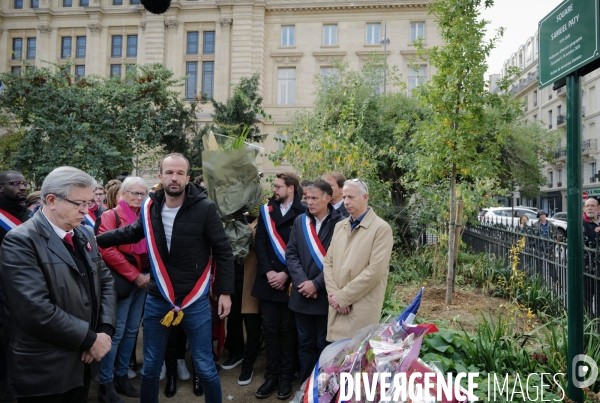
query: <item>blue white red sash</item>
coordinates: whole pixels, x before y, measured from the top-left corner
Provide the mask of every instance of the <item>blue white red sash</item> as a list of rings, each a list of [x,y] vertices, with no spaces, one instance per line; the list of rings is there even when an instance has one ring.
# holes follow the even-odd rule
[[[310,252],[314,260],[318,267],[322,271],[323,269],[323,262],[327,252],[323,246],[317,234],[315,227],[312,222],[310,218],[307,214],[303,214],[301,219],[302,223],[302,227],[304,235],[306,241]]]
[[[286,247],[286,243],[284,243],[277,231],[275,223],[273,219],[271,218],[270,213],[273,209],[273,206],[269,206],[268,204],[261,205],[260,211],[264,221],[268,236],[274,249],[275,253],[282,264],[287,265],[287,262],[285,258]]]
[[[1,227],[7,232],[8,232],[19,225],[23,223],[22,222],[11,214],[7,212],[4,210],[0,209],[0,227]]]
[[[318,403],[318,382],[319,364],[319,360],[317,360],[316,364],[312,372],[307,381],[303,398],[302,403]]]
[[[163,262],[156,244],[150,214],[151,206],[153,202],[151,198],[146,198],[142,206],[141,214],[144,231],[148,249],[148,253],[152,272],[158,288],[165,299],[171,304],[172,308],[161,321],[161,324],[167,326],[180,324],[183,314],[183,310],[200,298],[208,294],[209,290],[211,260],[208,264],[203,273],[189,294],[185,297],[180,307],[175,304],[175,296],[172,284],[165,266]]]
[[[86,224],[92,227],[92,229],[95,225],[96,220],[94,215],[89,213],[86,213],[84,217]]]

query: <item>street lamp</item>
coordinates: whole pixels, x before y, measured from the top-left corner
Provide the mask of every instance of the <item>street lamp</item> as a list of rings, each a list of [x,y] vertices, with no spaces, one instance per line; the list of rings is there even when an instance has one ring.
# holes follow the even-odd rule
[[[387,63],[387,44],[390,44],[390,40],[387,36],[387,29],[385,21],[384,24],[384,37],[380,40],[380,44],[384,44],[384,96],[386,93]]]

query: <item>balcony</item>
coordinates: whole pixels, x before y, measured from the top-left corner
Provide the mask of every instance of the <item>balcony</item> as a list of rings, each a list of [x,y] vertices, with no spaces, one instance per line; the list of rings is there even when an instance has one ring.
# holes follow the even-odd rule
[[[557,182],[557,187],[561,187],[562,186],[562,182]]]
[[[582,152],[585,154],[589,154],[590,151],[595,151],[597,150],[597,146],[598,140],[596,139],[592,139],[594,140],[588,140],[582,141]]]
[[[553,183],[549,182],[547,186],[549,188],[553,188]]]
[[[556,91],[557,95],[562,97],[566,97],[566,86],[565,86],[558,88]]]
[[[594,183],[597,182],[597,178],[595,177],[590,177],[590,183]]]
[[[518,93],[533,83],[538,81],[538,73],[537,70],[534,74],[529,74],[526,78],[522,79],[519,83],[515,85],[510,89],[510,93],[514,94]]]
[[[566,157],[566,148],[559,148],[555,153],[555,158],[558,159],[564,157]]]
[[[561,127],[560,126],[565,124],[566,122],[566,118],[564,114],[560,114],[558,115],[557,116],[557,127]]]

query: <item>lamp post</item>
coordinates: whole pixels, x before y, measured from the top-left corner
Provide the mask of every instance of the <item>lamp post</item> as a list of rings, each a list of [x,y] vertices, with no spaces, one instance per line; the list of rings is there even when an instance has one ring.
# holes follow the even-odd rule
[[[380,40],[380,44],[384,44],[384,89],[383,91],[385,96],[386,92],[387,64],[387,46],[390,42],[389,38],[387,36],[387,29],[385,21],[384,24],[384,38]]]

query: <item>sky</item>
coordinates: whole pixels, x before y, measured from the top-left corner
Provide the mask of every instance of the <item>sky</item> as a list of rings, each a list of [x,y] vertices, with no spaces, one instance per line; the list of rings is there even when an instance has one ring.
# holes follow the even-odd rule
[[[501,71],[504,61],[510,57],[512,53],[517,51],[519,46],[525,43],[528,37],[533,36],[537,30],[539,21],[549,13],[563,1],[561,0],[495,0],[493,8],[482,10],[481,16],[490,22],[487,33],[488,39],[492,37],[497,29],[501,27],[505,28],[504,35],[490,55],[488,59],[488,73],[485,75],[487,80],[490,74],[499,73]]]

